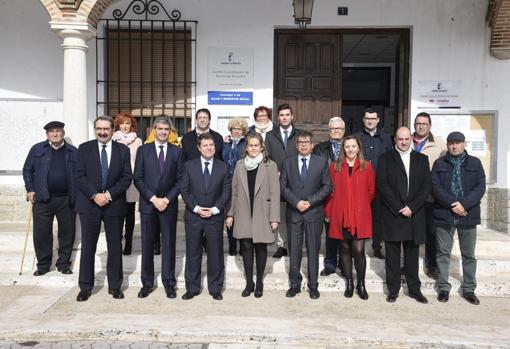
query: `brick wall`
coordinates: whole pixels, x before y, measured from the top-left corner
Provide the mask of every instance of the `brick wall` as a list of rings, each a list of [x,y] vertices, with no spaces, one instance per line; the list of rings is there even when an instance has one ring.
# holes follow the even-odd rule
[[[499,59],[510,59],[510,0],[491,0],[489,3],[489,7],[487,17],[488,24],[491,28],[490,54]]]
[[[77,1],[74,6],[65,5],[60,3],[59,0],[40,0],[41,4],[45,7],[50,17],[50,21],[65,22],[78,22],[80,23],[87,22],[94,27],[96,27],[98,21],[101,17],[103,13],[113,2],[113,0],[87,0]]]

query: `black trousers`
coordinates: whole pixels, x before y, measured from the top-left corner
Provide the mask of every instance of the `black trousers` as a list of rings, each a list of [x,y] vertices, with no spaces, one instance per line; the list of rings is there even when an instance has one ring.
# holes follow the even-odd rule
[[[407,285],[410,293],[417,293],[420,291],[421,283],[418,275],[419,261],[419,245],[417,245],[411,240],[407,241],[385,241],[386,255],[385,263],[386,271],[386,281],[388,290],[390,294],[398,294],[401,286],[400,275],[400,264],[401,248],[403,245],[404,261],[404,273]]]
[[[82,231],[82,239],[79,278],[79,286],[81,290],[92,290],[94,285],[95,269],[95,256],[100,232],[101,222],[104,221],[104,226],[107,245],[107,259],[106,264],[108,285],[109,289],[116,289],[122,286],[123,279],[122,256],[122,234],[123,216],[106,216],[98,214],[88,214],[80,213],[80,219]]]
[[[436,238],[436,227],[434,223],[433,211],[434,203],[429,202],[425,202],[426,226],[426,230],[427,238],[425,246],[425,252],[424,267],[430,270],[437,270],[436,253],[437,255]]]
[[[144,287],[154,287],[154,242],[159,239],[161,233],[161,277],[164,288],[176,286],[175,268],[176,260],[176,232],[177,214],[158,213],[152,214],[141,214],[141,232],[142,254],[142,261],[141,280]]]
[[[382,202],[380,196],[377,192],[371,205],[372,213],[372,250],[379,250],[382,248],[381,231],[380,215]]]
[[[290,267],[289,274],[290,286],[293,288],[300,288],[302,280],[302,276],[300,270],[301,265],[303,240],[305,241],[307,253],[308,285],[309,289],[318,289],[319,259],[319,255],[323,222],[319,221],[317,222],[307,222],[293,223],[287,222],[288,232],[288,244],[290,252]]]
[[[223,247],[223,221],[218,222],[200,218],[198,217],[192,220],[185,220],[186,248],[185,275],[185,279],[186,291],[199,294],[201,283],[201,271],[203,244],[205,242],[207,257],[207,273],[208,289],[210,294],[216,294],[221,292],[223,288],[225,273]]]
[[[326,232],[325,237],[325,246],[326,252],[323,262],[324,268],[329,271],[335,273],[336,269],[340,262],[341,248],[341,240],[337,239],[333,239],[329,237],[329,223],[324,222],[325,232]]]
[[[58,258],[56,262],[57,269],[70,266],[71,262],[70,260],[75,237],[76,225],[76,213],[68,206],[68,196],[50,198],[49,202],[35,202],[33,209],[33,239],[34,247],[37,259],[37,270],[48,271],[51,267],[53,255],[53,225],[54,217],[56,217],[58,225],[57,235],[58,241]]]

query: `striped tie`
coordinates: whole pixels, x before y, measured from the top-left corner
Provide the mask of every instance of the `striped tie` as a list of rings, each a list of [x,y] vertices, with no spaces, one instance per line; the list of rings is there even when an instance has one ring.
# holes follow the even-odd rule
[[[106,188],[106,186],[108,174],[108,159],[106,149],[106,145],[102,145],[101,156],[100,163],[101,161],[101,176],[102,182],[101,182],[103,192]]]

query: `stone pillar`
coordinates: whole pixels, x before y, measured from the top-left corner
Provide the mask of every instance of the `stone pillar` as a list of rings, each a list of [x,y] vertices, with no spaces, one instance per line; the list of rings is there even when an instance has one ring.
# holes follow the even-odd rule
[[[70,138],[72,144],[76,146],[89,139],[89,130],[87,106],[87,73],[86,64],[87,40],[96,35],[96,30],[87,23],[50,22],[51,29],[55,31],[63,40],[62,46],[64,53],[63,109],[63,119],[66,124],[66,137]]]

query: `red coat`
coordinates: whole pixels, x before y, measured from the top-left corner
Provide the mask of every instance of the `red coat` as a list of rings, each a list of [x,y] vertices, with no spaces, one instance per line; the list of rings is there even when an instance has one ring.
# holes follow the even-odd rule
[[[352,170],[352,176],[349,176],[349,167],[346,161],[343,162],[341,171],[335,171],[333,162],[329,168],[334,189],[325,205],[325,215],[329,220],[330,224],[329,231],[329,237],[336,239],[343,240],[342,229],[344,224],[344,220],[353,221],[349,223],[355,227],[358,239],[372,237],[372,222],[371,203],[375,195],[375,173],[370,163],[366,161],[364,170],[360,170],[360,163],[357,159]],[[351,196],[352,204],[350,212],[348,207],[349,196]],[[350,213],[349,217],[343,217],[348,211]]]

